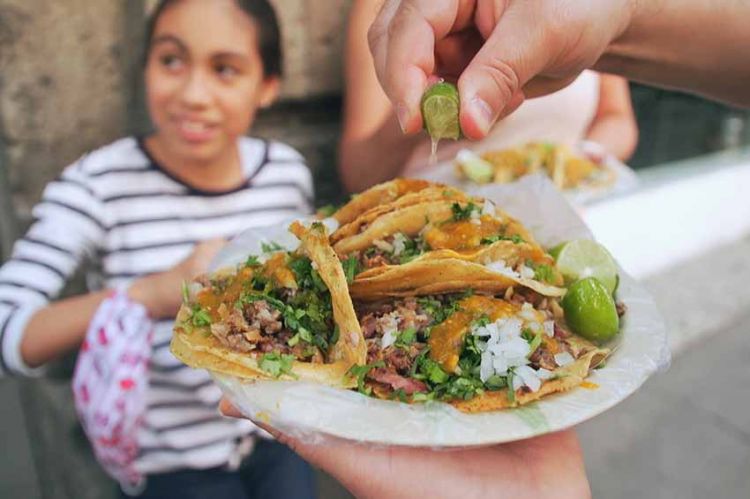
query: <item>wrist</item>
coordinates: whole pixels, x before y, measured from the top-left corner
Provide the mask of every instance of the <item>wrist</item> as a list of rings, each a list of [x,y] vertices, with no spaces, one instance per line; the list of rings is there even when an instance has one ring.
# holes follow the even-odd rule
[[[127,290],[127,294],[130,299],[144,306],[147,310],[150,316],[154,318],[159,318],[165,315],[163,308],[160,303],[158,297],[160,293],[158,289],[158,281],[152,276],[147,276],[138,279],[133,282]]]

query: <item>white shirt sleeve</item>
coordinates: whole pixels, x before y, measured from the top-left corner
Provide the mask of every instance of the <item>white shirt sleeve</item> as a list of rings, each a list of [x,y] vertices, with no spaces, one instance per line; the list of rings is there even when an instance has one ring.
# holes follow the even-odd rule
[[[59,295],[64,286],[87,256],[94,256],[106,232],[106,226],[103,206],[97,197],[84,170],[82,160],[64,170],[60,177],[46,186],[41,202],[33,208],[34,221],[25,236],[15,243],[11,257],[0,268],[0,375],[16,374],[29,375],[37,374],[39,370],[30,369],[24,362],[20,353],[20,346],[27,324],[36,311],[45,306]]]

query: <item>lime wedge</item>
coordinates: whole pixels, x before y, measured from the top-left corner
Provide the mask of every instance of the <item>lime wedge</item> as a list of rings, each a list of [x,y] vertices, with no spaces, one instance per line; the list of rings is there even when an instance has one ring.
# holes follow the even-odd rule
[[[494,176],[494,168],[492,164],[486,161],[476,154],[466,149],[461,149],[456,156],[456,163],[466,177],[474,182],[482,184],[490,182]]]
[[[592,240],[581,239],[564,243],[550,250],[550,254],[554,257],[557,263],[557,267],[567,282],[571,282],[591,276],[596,277],[606,288],[611,295],[616,290],[618,282],[618,271],[617,266],[613,258],[606,248]]]
[[[612,338],[619,332],[619,320],[615,303],[609,290],[595,277],[590,277],[577,281],[571,285],[562,301],[562,307],[565,313],[565,318],[568,325],[575,333],[591,341],[603,342]]]
[[[421,102],[421,108],[425,129],[433,139],[459,139],[461,134],[459,122],[459,96],[457,87],[451,83],[439,82],[428,88],[423,95]]]

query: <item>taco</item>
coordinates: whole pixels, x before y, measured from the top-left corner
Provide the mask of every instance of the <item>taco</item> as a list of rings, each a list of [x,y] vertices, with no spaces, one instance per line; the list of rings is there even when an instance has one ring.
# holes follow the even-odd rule
[[[433,184],[424,180],[399,178],[379,184],[358,194],[353,195],[351,200],[347,203],[339,208],[332,216],[341,226],[345,225],[353,221],[369,210],[375,207],[388,204],[407,194],[417,192],[426,188]]]
[[[492,174],[480,179],[471,174],[470,163],[461,160],[461,155],[457,156],[456,171],[459,178],[465,178],[480,183],[490,182],[505,183],[514,181],[524,176],[540,172],[548,175],[557,188],[564,190],[582,187],[593,188],[603,188],[611,186],[616,180],[614,172],[602,165],[587,158],[581,153],[574,152],[571,148],[565,145],[540,142],[532,142],[514,148],[485,152],[478,159],[491,167]]]
[[[408,194],[391,203],[373,208],[331,235],[333,247],[343,262],[351,282],[350,291],[353,297],[375,299],[384,297],[442,292],[453,281],[471,282],[474,289],[495,292],[520,284],[550,296],[561,296],[563,279],[554,266],[554,262],[523,225],[487,200],[468,196],[458,191],[440,186],[431,186],[415,193]]]
[[[609,351],[574,335],[566,329],[561,314],[552,299],[531,294],[515,293],[511,290],[502,296],[479,294],[455,293],[390,299],[378,302],[358,303],[356,308],[367,347],[367,365],[352,367],[352,375],[357,377],[357,389],[362,393],[382,399],[393,399],[411,403],[432,400],[447,402],[463,412],[484,412],[526,404],[550,394],[568,390],[581,384],[591,370],[608,357]]]
[[[176,319],[171,349],[175,356],[190,366],[245,378],[260,379],[300,379],[341,387],[351,386],[352,380],[345,375],[352,365],[364,363],[366,352],[360,329],[347,288],[346,278],[339,261],[330,246],[325,228],[321,223],[313,223],[309,229],[296,222],[289,228],[301,241],[296,251],[278,251],[263,257],[265,261],[253,256],[237,268],[218,272],[198,279],[193,294],[188,292]]]

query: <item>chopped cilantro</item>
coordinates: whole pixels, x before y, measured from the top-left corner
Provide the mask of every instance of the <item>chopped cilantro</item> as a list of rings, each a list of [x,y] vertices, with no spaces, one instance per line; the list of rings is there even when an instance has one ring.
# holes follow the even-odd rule
[[[336,325],[335,324],[333,333],[329,342],[333,345],[337,343],[340,337],[340,330],[338,325]]]
[[[465,376],[458,376],[460,377],[455,377],[443,387],[442,393],[440,395],[444,400],[459,399],[468,400],[484,392],[483,384],[479,379]]]
[[[486,245],[493,244],[499,241],[503,240],[507,240],[511,241],[516,244],[525,243],[524,239],[520,236],[516,234],[511,236],[507,236],[503,234],[499,234],[483,238],[482,238],[480,242],[482,245]]]
[[[292,366],[295,359],[294,355],[281,354],[277,353],[266,353],[261,358],[259,364],[260,368],[274,377],[277,378],[284,374],[291,374]]]
[[[252,267],[259,266],[260,264],[258,257],[254,255],[249,255],[245,263],[246,268],[247,267]]]
[[[416,341],[417,335],[417,330],[413,327],[409,327],[403,331],[398,334],[395,342],[396,346],[408,346],[412,344]]]
[[[408,401],[408,397],[406,393],[403,389],[397,389],[392,394],[393,398],[397,398],[400,402],[405,403],[409,402]]]
[[[318,214],[323,217],[329,217],[333,215],[338,209],[337,205],[332,204],[328,204],[318,209]]]
[[[284,248],[280,245],[277,243],[273,241],[272,241],[268,243],[262,242],[261,245],[261,249],[263,253],[270,253],[278,251],[282,251]]]
[[[352,255],[341,263],[342,264],[348,285],[352,283],[355,277],[360,271],[360,267],[359,260],[356,255]]]
[[[466,367],[467,370],[471,370],[475,365],[478,365],[479,358],[483,351],[479,348],[479,344],[482,340],[478,337],[471,334],[467,334],[464,341],[464,350],[473,354],[475,358],[470,358],[466,357],[460,360],[470,363]],[[478,362],[473,362],[476,360]]]
[[[555,280],[555,274],[553,269],[550,265],[544,264],[538,264],[534,270],[534,279],[540,281],[548,283],[553,283]]]
[[[507,387],[507,378],[503,377],[496,374],[493,375],[485,381],[485,385],[488,389],[493,390],[499,390]]]
[[[434,400],[435,396],[434,392],[427,393],[421,392],[417,392],[412,394],[412,398],[411,398],[413,402],[425,402]]]
[[[200,327],[205,327],[210,326],[211,322],[211,318],[207,311],[203,309],[199,306],[195,305],[192,312],[191,321],[193,326]]]
[[[456,221],[468,220],[472,215],[473,212],[479,208],[474,204],[474,203],[470,202],[463,207],[458,203],[452,203],[453,220]]]
[[[529,355],[531,355],[538,349],[542,342],[542,334],[541,329],[537,334],[533,336],[533,337],[530,342],[529,340],[530,348]]]
[[[398,263],[403,264],[410,262],[430,249],[427,244],[421,236],[411,238],[404,236],[404,249],[398,256]]]
[[[528,328],[524,328],[521,333],[521,337],[528,342],[531,342],[535,336],[533,332]]]
[[[385,367],[385,363],[381,360],[371,364],[361,365],[353,365],[348,372],[349,375],[357,378],[357,388],[359,392],[368,395],[371,393],[371,388],[366,386],[365,385],[365,377],[373,368]]]
[[[291,256],[289,260],[288,265],[295,275],[296,280],[299,286],[304,289],[309,289],[324,292],[329,290],[321,278],[318,272],[313,267],[312,262],[308,257],[295,256]]]
[[[490,320],[489,316],[483,313],[480,317],[473,321],[471,329],[482,327],[489,325],[491,321]]]
[[[463,293],[451,295],[444,297],[443,301],[433,297],[427,297],[417,298],[417,302],[423,312],[432,317],[432,325],[436,325],[441,323],[458,310],[458,302],[462,299],[470,295],[470,291],[469,294]]]
[[[513,371],[509,369],[508,373],[507,378],[508,400],[512,403],[516,402],[515,401],[515,390],[513,387],[513,379],[515,375]]]
[[[312,290],[300,290],[292,297],[288,299],[288,304],[267,293],[253,292],[244,292],[239,299],[243,303],[250,303],[257,301],[264,300],[272,307],[281,312],[285,327],[294,333],[298,338],[292,341],[296,343],[301,340],[312,344],[327,352],[329,341],[329,337],[334,330],[332,314],[332,307],[329,294],[322,295]]]
[[[184,304],[188,304],[189,303],[190,295],[188,283],[184,280],[181,285],[181,289],[183,302]]]
[[[421,364],[420,370],[432,384],[439,384],[444,383],[449,380],[449,375],[442,369],[438,363],[426,357],[418,359]]]

